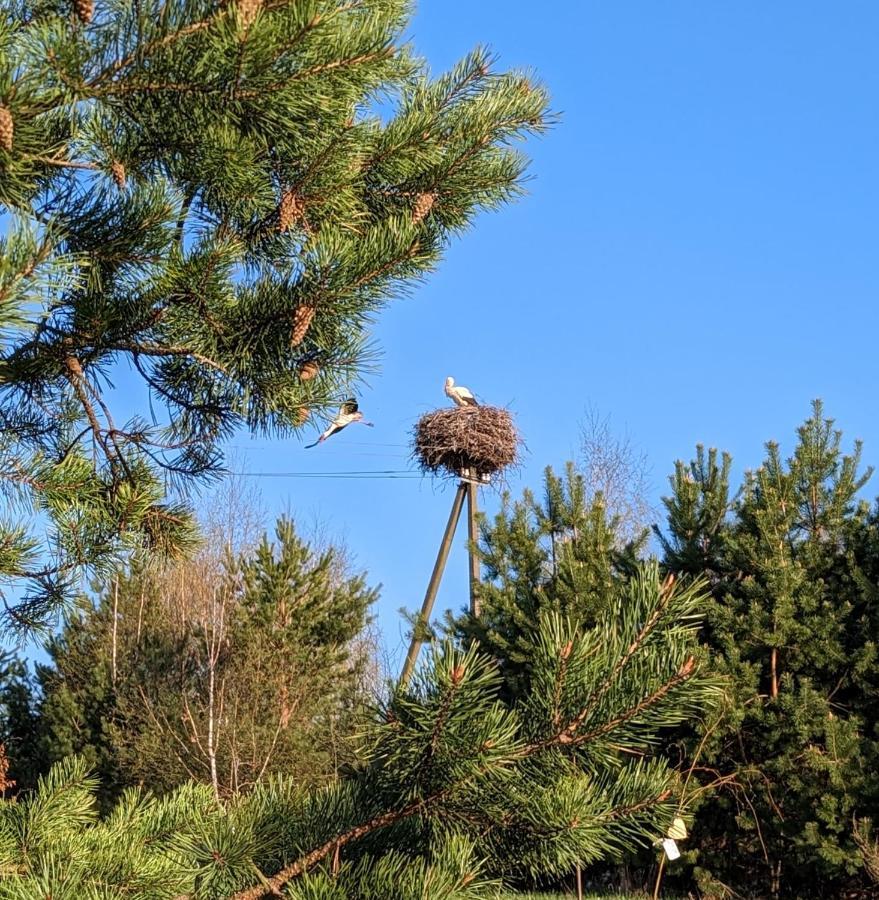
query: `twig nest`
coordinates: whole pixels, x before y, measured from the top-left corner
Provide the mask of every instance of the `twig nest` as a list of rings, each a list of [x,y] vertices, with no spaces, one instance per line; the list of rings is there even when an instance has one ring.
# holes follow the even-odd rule
[[[426,414],[418,421],[413,433],[413,456],[423,471],[433,474],[443,474],[457,477],[466,472],[479,478],[492,475],[516,462],[521,441],[509,412],[498,407],[479,406],[443,408]]]

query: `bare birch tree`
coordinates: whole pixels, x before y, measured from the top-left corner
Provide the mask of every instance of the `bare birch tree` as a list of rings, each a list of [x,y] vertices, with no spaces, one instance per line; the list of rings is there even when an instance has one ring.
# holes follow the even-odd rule
[[[610,416],[603,415],[591,406],[585,413],[580,432],[580,470],[583,476],[588,502],[601,493],[608,518],[616,520],[618,536],[621,544],[640,539],[655,520],[657,512],[650,500],[650,469],[646,453],[637,446],[627,434],[620,434],[613,429]]]

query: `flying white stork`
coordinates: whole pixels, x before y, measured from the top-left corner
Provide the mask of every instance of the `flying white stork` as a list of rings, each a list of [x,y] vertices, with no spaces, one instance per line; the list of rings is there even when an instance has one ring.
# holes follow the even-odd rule
[[[445,387],[445,393],[457,406],[464,407],[474,407],[479,405],[476,399],[472,393],[467,387],[461,386],[456,386],[453,378],[450,376],[446,378]]]
[[[365,421],[362,414],[359,410],[357,401],[353,398],[348,398],[341,406],[339,411],[330,424],[320,436],[317,441],[310,445],[306,445],[306,449],[316,446],[343,429],[353,423],[360,423],[373,428],[373,423]]]

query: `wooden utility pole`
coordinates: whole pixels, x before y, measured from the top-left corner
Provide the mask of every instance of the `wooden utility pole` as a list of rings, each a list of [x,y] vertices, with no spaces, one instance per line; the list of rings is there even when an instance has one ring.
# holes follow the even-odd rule
[[[404,687],[411,677],[423,642],[421,638],[422,631],[429,623],[432,610],[463,507],[465,495],[468,491],[468,484],[462,480],[458,486],[444,534],[418,619],[415,625],[412,639],[400,677],[399,686]]]
[[[476,548],[478,537],[476,519],[478,508],[477,492],[478,486],[472,481],[467,481],[468,515],[468,525],[470,589],[470,614],[475,617],[480,613],[478,594],[478,588],[480,581],[480,565]]]

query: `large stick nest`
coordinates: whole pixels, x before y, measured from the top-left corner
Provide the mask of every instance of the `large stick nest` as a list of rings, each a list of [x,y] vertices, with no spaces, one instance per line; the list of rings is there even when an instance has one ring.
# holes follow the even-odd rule
[[[488,406],[443,408],[426,414],[416,424],[413,435],[413,456],[423,471],[436,475],[441,474],[456,477],[466,473],[473,477],[486,478],[515,463],[521,441],[510,414],[506,410]]]

